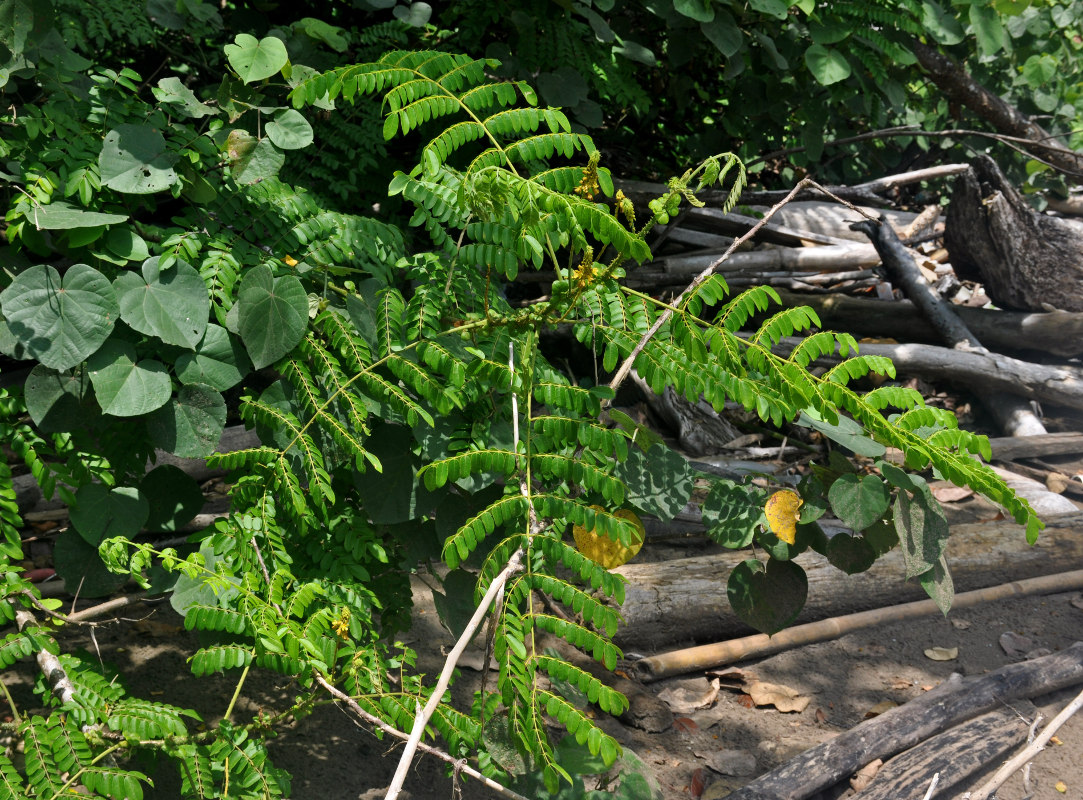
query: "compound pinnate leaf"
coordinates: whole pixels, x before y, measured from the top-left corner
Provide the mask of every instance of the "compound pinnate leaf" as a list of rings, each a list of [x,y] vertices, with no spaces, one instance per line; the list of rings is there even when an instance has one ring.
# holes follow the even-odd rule
[[[119,314],[115,293],[108,280],[94,268],[84,264],[75,264],[68,269],[62,278],[54,267],[47,265],[34,266],[19,274],[8,288],[0,294],[0,306],[12,336],[25,350],[26,355],[55,370],[67,370],[77,365],[97,350],[107,339]]]
[[[233,44],[226,45],[224,51],[230,64],[244,83],[250,83],[268,78],[279,72],[288,63],[288,55],[286,47],[282,40],[271,35],[260,40],[250,34],[242,33],[236,36]]]
[[[738,617],[753,628],[769,635],[781,630],[794,621],[804,606],[808,589],[807,577],[803,569],[793,561],[781,561],[770,559],[766,567],[757,559],[749,559],[737,566],[730,574],[727,584],[727,593],[731,606]]]
[[[157,337],[166,343],[193,349],[203,338],[208,322],[210,303],[206,287],[195,268],[178,258],[166,269],[161,269],[159,257],[155,256],[144,261],[140,274],[128,271],[116,279],[113,285],[119,301],[122,319],[133,329],[145,334]]]
[[[138,361],[134,346],[128,342],[112,341],[106,343],[88,359],[87,365],[96,396],[103,413],[120,417],[136,416],[154,411],[167,403],[171,393],[171,382],[164,364],[152,359]]]
[[[255,368],[260,369],[287,354],[302,340],[308,321],[308,298],[300,281],[292,275],[275,278],[266,264],[250,271],[243,279],[238,298],[239,332]]]
[[[164,190],[176,183],[179,178],[173,168],[177,156],[169,151],[162,133],[151,125],[121,124],[106,134],[99,160],[102,184],[123,193],[136,194],[148,194]]]
[[[148,419],[148,427],[153,443],[158,447],[181,458],[204,458],[213,453],[220,440],[226,419],[226,404],[220,393],[207,385],[195,384],[181,387],[175,399]]]
[[[102,484],[85,484],[76,493],[76,503],[71,509],[71,522],[82,537],[90,544],[96,546],[105,539],[114,536],[133,537],[140,531],[149,514],[149,504],[147,498],[135,487],[118,487],[111,490]]]
[[[184,384],[202,383],[220,391],[224,391],[239,383],[251,369],[251,364],[241,343],[229,334],[226,329],[214,324],[208,324],[203,340],[197,345],[195,353],[183,353],[175,363],[177,377]]]
[[[791,545],[795,544],[796,532],[796,525],[800,518],[799,510],[804,502],[797,493],[787,488],[774,493],[769,497],[764,510],[770,530],[781,540]]]

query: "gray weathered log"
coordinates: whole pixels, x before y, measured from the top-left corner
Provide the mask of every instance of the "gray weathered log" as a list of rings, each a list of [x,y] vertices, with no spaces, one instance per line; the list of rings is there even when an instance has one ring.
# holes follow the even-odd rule
[[[1022,663],[1008,665],[986,675],[966,679],[956,675],[932,691],[861,724],[829,741],[811,748],[783,765],[730,794],[727,800],[802,800],[836,783],[877,758],[889,758],[953,726],[1022,698],[1032,698],[1083,682],[1083,643],[1076,643],[1064,651]]]
[[[871,784],[861,791],[861,800],[894,800],[923,797],[934,775],[939,775],[937,796],[947,796],[949,790],[960,785],[966,779],[997,761],[1012,748],[1026,739],[1030,722],[1038,711],[1028,700],[1020,700],[1007,707],[996,709],[945,731],[892,758],[881,767]]]
[[[988,296],[1001,308],[1037,311],[1052,307],[1076,312],[1083,311],[1083,232],[1076,222],[1038,213],[1032,209],[989,157],[982,155],[973,160],[972,170],[959,178],[952,193],[945,229],[945,243],[957,276],[981,281]]]
[[[1078,432],[1049,433],[1044,436],[1023,438],[1011,437],[990,438],[993,460],[1012,461],[1018,459],[1050,455],[1083,453],[1083,433]]]
[[[751,631],[731,611],[724,588],[730,571],[749,556],[745,551],[726,551],[709,555],[651,563],[633,562],[613,570],[628,579],[622,612],[627,622],[619,628],[615,640],[624,648],[656,650],[681,642],[714,642]],[[1048,526],[1033,546],[1028,545],[1019,526],[1003,521],[954,525],[946,549],[956,589],[960,592],[1083,567],[1083,512],[1047,519]],[[896,548],[875,562],[868,571],[848,577],[816,552],[807,551],[795,560],[806,572],[809,584],[807,604],[795,624],[927,598],[919,583],[903,581],[905,570],[900,551]]]
[[[1064,357],[1083,355],[1083,313],[1057,312],[1028,313],[959,306],[955,306],[955,311],[968,328],[989,348],[998,352],[1028,350]],[[816,311],[825,329],[843,330],[859,335],[888,337],[911,342],[929,343],[938,341],[934,331],[910,301],[889,302],[838,294],[816,295],[778,290],[783,304],[788,307],[807,305]]]
[[[1032,363],[999,354],[971,353],[923,344],[884,344],[860,343],[860,354],[888,357],[893,361],[899,374],[951,380],[977,391],[1013,392],[1029,398],[1077,409],[1083,409],[1083,370],[1072,366],[1054,366]],[[779,344],[778,352],[788,356],[800,340],[788,337]],[[832,364],[839,361],[839,356],[824,356],[815,363]]]
[[[874,245],[890,278],[900,286],[905,296],[911,300],[938,333],[943,343],[952,349],[990,354],[954,311],[954,307],[933,290],[925,280],[910,252],[903,245],[885,218],[877,222],[863,220],[852,224],[851,228],[867,235]],[[1002,431],[1012,436],[1042,435],[1048,432],[1028,403],[1016,394],[1008,392],[992,392],[982,395],[981,400],[996,420]]]

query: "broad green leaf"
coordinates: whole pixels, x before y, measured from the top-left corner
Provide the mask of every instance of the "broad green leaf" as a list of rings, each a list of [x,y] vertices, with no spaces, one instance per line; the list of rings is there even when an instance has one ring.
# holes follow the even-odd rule
[[[934,567],[943,554],[950,531],[948,524],[941,508],[926,485],[922,485],[922,490],[911,496],[905,492],[900,492],[894,504],[894,522],[901,546],[907,579],[923,575]]]
[[[208,324],[202,341],[198,344],[194,353],[184,353],[177,358],[175,365],[177,377],[184,384],[202,383],[220,391],[225,391],[240,382],[251,369],[251,364],[241,342],[229,334],[227,330],[215,324]]]
[[[955,594],[953,581],[948,566],[946,558],[943,554],[937,561],[933,568],[920,576],[920,581],[923,588],[946,617],[953,602]]]
[[[300,149],[313,143],[313,130],[307,119],[297,111],[292,109],[287,109],[276,116],[274,120],[266,124],[266,134],[272,143],[283,150]]]
[[[291,275],[275,278],[267,265],[260,265],[247,273],[242,281],[238,296],[239,331],[255,369],[261,369],[290,352],[302,339],[308,323],[308,298],[299,280]]]
[[[415,520],[430,512],[445,494],[444,490],[431,491],[417,480],[418,460],[413,453],[414,440],[410,430],[402,426],[385,424],[375,428],[365,443],[366,448],[377,457],[383,467],[381,471],[370,470],[354,474],[354,481],[365,500],[365,509],[370,518],[378,524],[390,524]]]
[[[751,543],[763,517],[764,491],[756,487],[742,485],[726,479],[717,479],[703,504],[702,516],[709,537],[728,548],[738,549],[746,547]]]
[[[149,515],[145,524],[146,530],[153,532],[175,532],[193,519],[204,506],[204,497],[197,482],[178,467],[170,464],[163,464],[148,472],[139,487],[149,504]]]
[[[178,176],[172,168],[177,156],[169,151],[162,133],[151,125],[121,124],[106,134],[99,160],[102,184],[123,193],[136,194],[148,194],[165,190],[177,182]]]
[[[198,384],[182,386],[174,399],[148,419],[147,424],[151,439],[155,446],[182,458],[205,458],[215,451],[226,423],[226,404],[221,394],[209,386]]]
[[[85,210],[65,201],[56,200],[46,205],[35,204],[27,213],[27,219],[39,230],[62,230],[80,228],[88,228],[114,224],[128,219],[128,215]]]
[[[549,105],[569,108],[575,106],[589,97],[589,88],[580,73],[574,68],[567,66],[561,66],[556,71],[540,73],[536,79],[537,87],[543,98]]]
[[[675,10],[682,15],[701,23],[709,23],[715,18],[715,11],[711,6],[711,0],[673,0],[673,5]]]
[[[888,493],[882,479],[873,475],[866,475],[860,478],[852,473],[840,477],[832,484],[828,492],[828,498],[835,513],[844,523],[856,531],[860,531],[881,519],[887,510],[890,501]]]
[[[172,76],[160,80],[152,92],[161,105],[169,107],[171,111],[192,118],[200,118],[219,113],[216,109],[201,102],[191,90],[181,82],[180,78]]]
[[[102,274],[86,264],[75,264],[68,269],[62,279],[54,267],[47,265],[34,266],[18,275],[9,287],[0,294],[0,306],[13,339],[25,348],[27,355],[56,370],[65,370],[74,367],[96,351],[108,337],[120,312],[113,288]]]
[[[396,5],[393,10],[394,16],[401,21],[411,27],[420,28],[428,24],[432,14],[432,8],[430,4],[425,2],[411,2],[408,6],[404,5]]]
[[[81,365],[71,370],[57,371],[39,364],[30,371],[24,387],[24,396],[28,413],[41,432],[52,432],[71,431],[86,424],[95,411],[91,401],[89,376]]]
[[[1022,74],[1029,87],[1034,88],[1042,86],[1051,80],[1058,72],[1058,61],[1050,54],[1034,55],[1030,56],[1023,65]]]
[[[856,574],[866,571],[875,561],[878,555],[872,545],[863,536],[855,536],[845,533],[838,533],[830,538],[827,547],[827,557],[830,563],[847,574]]]
[[[233,44],[226,45],[224,50],[230,64],[244,83],[250,83],[266,79],[278,73],[288,62],[288,55],[285,44],[278,37],[270,36],[258,40],[250,34],[242,33],[236,36]]]
[[[661,443],[652,447],[649,454],[645,454],[638,448],[630,448],[627,460],[613,466],[613,474],[625,483],[627,488],[626,501],[641,511],[664,520],[671,519],[684,508],[694,487],[695,474],[685,459]]]
[[[149,257],[149,251],[145,240],[129,227],[122,226],[110,229],[105,238],[104,243],[107,250],[123,262],[132,261],[142,261]]]
[[[730,604],[738,618],[753,628],[769,635],[780,631],[795,620],[804,606],[807,597],[808,581],[804,570],[793,561],[769,560],[766,567],[757,559],[750,559],[741,563],[730,573],[727,583],[727,593]]]
[[[76,502],[71,508],[71,522],[78,532],[90,545],[97,546],[105,539],[115,536],[131,538],[138,534],[148,517],[149,505],[146,497],[136,487],[119,487],[111,489],[101,484],[92,483],[80,487],[75,496]]]
[[[899,545],[899,537],[892,520],[880,520],[862,531],[862,535],[873,549],[878,557],[888,552]]]
[[[850,76],[851,70],[848,60],[838,51],[819,44],[813,44],[805,52],[805,62],[810,71],[819,83],[826,86],[844,80]]]
[[[832,424],[824,420],[812,409],[807,408],[802,411],[797,424],[811,427],[858,455],[873,457],[882,456],[886,451],[885,447],[868,436],[860,425],[853,420],[840,415],[837,424]]]
[[[783,0],[749,0],[748,5],[755,11],[783,20],[788,16],[789,6],[791,4]]]
[[[214,575],[218,569],[219,562],[224,562],[221,568],[221,577],[212,585],[203,574],[193,578],[183,574],[178,579],[173,592],[170,596],[170,604],[175,611],[183,617],[191,606],[198,605],[217,606],[226,604],[239,594],[239,590],[233,587],[240,586],[240,580],[230,575],[226,557],[217,554],[213,543],[205,540],[199,551],[204,561],[204,568],[209,575]]]
[[[496,714],[487,719],[481,734],[485,747],[493,761],[511,775],[524,775],[528,770],[526,762],[509,730],[510,714]]]
[[[147,258],[141,268],[141,275],[134,272],[126,272],[116,279],[113,284],[119,302],[122,319],[134,330],[160,339],[165,343],[193,349],[203,338],[208,322],[210,302],[206,287],[195,268],[182,259],[175,259],[167,269],[162,270],[160,257]]]
[[[744,37],[732,14],[722,9],[716,9],[713,21],[701,24],[701,29],[705,37],[727,58],[734,56],[742,47],[744,43]]]
[[[64,580],[66,585],[78,588],[80,597],[95,598],[111,595],[128,581],[128,574],[116,574],[109,571],[98,554],[97,548],[89,544],[72,529],[60,535],[52,552],[56,573]]]
[[[650,66],[656,66],[657,60],[653,52],[646,47],[633,41],[625,40],[618,45],[615,45],[612,49],[613,54],[621,56],[630,60]]]
[[[105,344],[87,360],[87,366],[97,399],[103,413],[120,417],[136,416],[154,411],[167,403],[171,393],[171,381],[164,365],[156,360],[148,359],[137,361],[135,347],[130,343],[112,340]]]
[[[474,600],[474,592],[477,585],[477,575],[462,569],[455,569],[448,572],[442,582],[443,593],[433,589],[432,593],[435,607],[441,624],[457,639],[463,634],[477,606]]]
[[[281,169],[285,162],[285,154],[268,138],[263,138],[249,148],[245,147],[238,151],[240,155],[237,159],[231,160],[232,176],[239,184],[253,184],[276,176]]]
[[[1008,45],[1008,36],[1002,24],[1000,17],[992,7],[978,3],[972,3],[969,9],[969,18],[971,25],[971,29],[977,41],[979,52],[983,61],[990,60]]]
[[[302,32],[312,38],[322,42],[337,52],[344,52],[348,46],[348,42],[344,28],[332,25],[322,20],[310,17],[305,17],[293,23],[293,30]]]
[[[965,33],[962,27],[952,14],[946,12],[942,5],[934,0],[923,0],[922,5],[922,25],[929,34],[941,45],[949,46],[960,43],[965,37]]]

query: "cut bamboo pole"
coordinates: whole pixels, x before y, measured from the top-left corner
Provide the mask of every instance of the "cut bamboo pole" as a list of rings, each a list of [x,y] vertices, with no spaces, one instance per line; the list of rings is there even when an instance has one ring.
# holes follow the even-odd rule
[[[881,624],[941,613],[933,600],[923,600],[824,620],[793,627],[771,636],[761,634],[654,655],[637,661],[634,668],[638,678],[646,682],[695,671],[716,667],[746,659],[768,655],[799,646],[835,639],[851,632]],[[1018,581],[956,595],[952,606],[953,610],[1008,598],[1069,591],[1083,588],[1083,569],[1069,572]]]

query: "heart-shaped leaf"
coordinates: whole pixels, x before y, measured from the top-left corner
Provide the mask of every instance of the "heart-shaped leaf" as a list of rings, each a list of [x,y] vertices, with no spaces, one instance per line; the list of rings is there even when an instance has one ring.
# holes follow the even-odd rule
[[[187,384],[203,383],[223,392],[239,383],[251,369],[251,364],[241,342],[230,335],[226,329],[214,324],[209,324],[202,340],[197,347],[195,353],[185,353],[179,356],[175,364],[177,376],[182,383]]]
[[[93,598],[111,595],[128,581],[128,576],[110,572],[101,559],[95,546],[89,544],[73,530],[60,535],[56,543],[52,554],[57,574],[64,580],[66,585],[79,588],[80,597]]]
[[[104,539],[116,536],[130,538],[139,533],[149,514],[149,504],[147,498],[135,487],[119,487],[111,489],[101,484],[87,484],[79,488],[75,496],[76,502],[71,508],[71,522],[89,545],[98,546]]]
[[[165,366],[156,360],[148,359],[137,362],[135,348],[130,343],[111,340],[105,344],[86,362],[96,396],[103,413],[120,417],[136,416],[154,411],[168,402],[171,392],[171,381]]]
[[[76,366],[97,350],[108,337],[119,314],[115,293],[108,280],[94,268],[84,264],[75,264],[68,269],[62,278],[54,267],[47,265],[34,266],[20,273],[6,290],[0,293],[0,305],[12,337],[25,348],[26,355],[55,370],[66,370]]]
[[[274,36],[270,36],[259,39],[247,33],[241,33],[236,36],[233,44],[226,45],[224,51],[230,64],[244,83],[251,83],[271,77],[280,71],[288,61],[288,55],[286,47],[282,40]]]
[[[838,533],[829,539],[827,556],[830,563],[847,574],[856,574],[866,571],[875,562],[877,554],[871,543],[861,536],[854,536],[844,533]]]
[[[24,386],[24,396],[28,413],[41,432],[57,432],[74,430],[78,426],[84,426],[92,415],[97,413],[90,398],[90,382],[86,370],[81,366],[69,371],[56,371],[38,364],[31,371]]]
[[[172,168],[177,156],[169,151],[162,133],[151,125],[121,124],[106,134],[99,160],[102,184],[123,193],[147,194],[165,190],[177,182],[178,176]]]
[[[240,184],[253,184],[276,176],[285,162],[285,154],[267,137],[253,143],[239,138],[236,147],[231,146],[230,151],[238,154],[235,159],[231,158],[232,177]]]
[[[291,275],[275,278],[266,265],[260,265],[247,273],[241,284],[238,297],[239,331],[255,368],[259,370],[290,352],[302,339],[308,323],[308,298],[299,280]]]
[[[822,85],[827,86],[846,79],[851,75],[851,67],[845,57],[838,51],[820,44],[813,44],[805,51],[805,61],[806,65],[816,80]]]
[[[266,127],[266,134],[272,143],[283,150],[298,149],[306,147],[312,143],[314,138],[312,127],[302,114],[293,109],[287,109],[276,116],[274,120],[268,123]]]
[[[783,629],[795,620],[804,606],[807,597],[808,585],[807,577],[803,569],[793,561],[769,560],[766,567],[757,559],[749,559],[737,566],[730,574],[727,585],[727,593],[731,606],[738,617],[753,628],[769,635]]]
[[[156,256],[147,259],[142,265],[141,274],[127,272],[118,277],[113,284],[119,302],[122,319],[136,331],[160,338],[165,343],[193,349],[203,338],[208,322],[210,303],[206,287],[195,268],[181,259],[175,259],[168,269],[161,269],[161,259]]]
[[[149,502],[149,515],[145,524],[146,530],[154,532],[171,532],[177,530],[192,520],[204,506],[204,498],[199,486],[194,479],[183,472],[179,467],[169,464],[165,464],[155,468],[145,476],[139,488]]]
[[[831,486],[828,492],[828,498],[835,513],[845,524],[856,530],[860,531],[881,519],[888,508],[890,500],[887,490],[882,479],[874,475],[866,475],[860,478],[853,474],[846,474],[838,478]]]
[[[152,416],[148,421],[148,428],[154,445],[181,458],[205,458],[214,452],[220,440],[226,419],[226,409],[225,402],[220,393],[207,385],[195,384],[182,386],[175,399]]]
[[[717,479],[702,506],[702,516],[709,537],[726,547],[736,549],[747,547],[751,542],[763,516],[763,491],[753,486],[746,486],[727,479]]]

